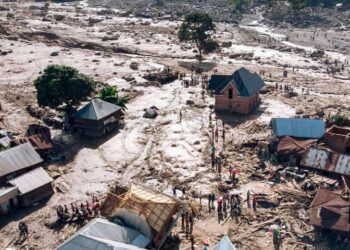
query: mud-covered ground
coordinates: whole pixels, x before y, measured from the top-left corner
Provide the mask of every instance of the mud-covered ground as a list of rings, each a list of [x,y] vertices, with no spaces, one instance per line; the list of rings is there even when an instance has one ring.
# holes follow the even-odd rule
[[[0,113],[0,127],[23,134],[30,123],[43,123],[25,111],[28,105],[36,105],[33,81],[48,64],[67,64],[98,80],[121,89],[121,94],[133,96],[125,115],[125,126],[117,132],[99,140],[85,139],[53,129],[54,140],[61,145],[68,162],[62,166],[46,166],[50,173],[56,175],[55,184],[66,189],[65,193],[56,192],[46,204],[20,210],[16,214],[0,218],[0,248],[5,247],[17,233],[18,221],[27,221],[31,235],[24,245],[36,249],[53,249],[77,229],[70,225],[56,232],[46,227],[46,223],[56,218],[54,206],[90,199],[92,194],[102,198],[109,187],[116,184],[126,186],[132,181],[141,182],[169,194],[173,186],[185,187],[190,195],[218,193],[219,176],[210,166],[211,130],[209,126],[209,105],[214,103],[214,99],[206,94],[202,99],[200,85],[185,88],[179,79],[162,87],[149,82],[142,77],[150,72],[158,72],[166,67],[191,75],[189,70],[179,65],[195,61],[196,54],[192,45],[179,43],[176,34],[180,21],[175,21],[125,16],[120,12],[102,8],[87,7],[86,2],[59,4],[30,3],[26,2],[1,3],[0,20],[1,27],[0,42],[0,74],[0,101],[3,109]],[[240,26],[218,22],[216,37],[221,43],[233,42],[231,46],[225,46],[219,51],[206,57],[206,61],[216,66],[205,74],[211,75],[215,67],[219,73],[231,73],[242,66],[261,74],[269,88],[261,96],[262,102],[258,110],[249,116],[229,115],[221,118],[226,121],[226,141],[220,139],[215,145],[225,156],[223,179],[228,179],[227,167],[231,164],[242,170],[239,176],[243,199],[247,190],[275,197],[279,189],[287,187],[297,189],[291,180],[276,186],[265,180],[252,180],[251,176],[256,170],[259,163],[255,147],[258,141],[267,141],[271,133],[268,127],[271,117],[326,117],[339,111],[348,114],[350,109],[348,54],[328,42],[329,37],[343,37],[342,46],[348,49],[348,31],[316,31],[320,34],[313,41],[308,38],[314,30],[307,29],[291,29],[287,32],[270,29],[258,15],[245,16]],[[239,249],[272,249],[272,238],[263,230],[254,231],[254,225],[280,215],[288,233],[283,240],[282,249],[303,249],[304,245],[297,242],[313,245],[313,231],[307,220],[307,206],[299,199],[294,207],[285,196],[279,208],[269,209],[259,208],[255,214],[243,204],[241,221],[228,220],[224,225],[218,223],[216,212],[208,213],[204,198],[202,215],[196,222],[194,235],[199,250],[203,239],[209,237],[212,243],[216,243],[224,233],[231,232],[232,239]],[[154,120],[142,118],[145,108],[155,105],[161,114]],[[279,86],[290,85],[298,95],[290,97],[282,91],[273,90],[277,82]],[[173,231],[182,239],[180,249],[189,249],[189,242],[178,227]],[[213,119],[221,135],[222,127],[221,119]],[[317,46],[326,51],[321,57],[315,52]],[[131,62],[139,63],[138,71],[130,68]],[[187,105],[188,100],[194,101],[194,105]],[[288,76],[283,78],[283,71],[287,71]],[[58,56],[52,56],[52,52],[58,52]],[[181,109],[182,115],[181,122],[179,115]],[[16,250],[20,247],[12,244]]]

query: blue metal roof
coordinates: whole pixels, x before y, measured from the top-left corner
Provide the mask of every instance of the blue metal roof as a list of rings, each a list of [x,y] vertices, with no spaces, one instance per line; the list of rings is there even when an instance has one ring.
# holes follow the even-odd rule
[[[308,138],[317,139],[322,138],[325,132],[325,124],[323,120],[319,119],[315,119],[293,118],[271,118],[271,122],[273,133],[277,136],[290,136],[300,138]]]
[[[222,84],[224,82],[230,78],[231,78],[231,75],[212,75],[210,81],[209,79],[208,90],[214,91],[219,88]]]
[[[220,95],[223,89],[230,83],[234,84],[234,85],[239,92],[241,96],[249,97],[254,95],[259,92],[259,91],[265,84],[261,77],[256,73],[252,73],[245,68],[242,67],[234,72],[232,75],[212,75],[212,76],[209,82],[208,89],[211,90],[215,90],[215,94]]]

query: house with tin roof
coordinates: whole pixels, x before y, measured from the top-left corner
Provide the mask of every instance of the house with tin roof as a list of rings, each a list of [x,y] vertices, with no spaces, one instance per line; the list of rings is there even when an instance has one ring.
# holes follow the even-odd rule
[[[259,92],[265,85],[264,81],[261,78],[257,73],[252,73],[247,69],[242,67],[234,72],[232,75],[212,75],[208,85],[208,90],[214,93],[215,97],[215,111],[225,111],[246,114],[250,113],[259,103]]]
[[[73,114],[72,118],[73,122],[73,129],[82,135],[93,137],[99,137],[104,135],[117,128],[120,120],[122,108],[117,105],[104,101],[97,98],[90,101],[90,102]]]

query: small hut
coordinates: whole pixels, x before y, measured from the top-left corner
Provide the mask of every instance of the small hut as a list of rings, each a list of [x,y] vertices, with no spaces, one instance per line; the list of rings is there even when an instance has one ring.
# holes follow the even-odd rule
[[[83,135],[94,137],[99,137],[104,135],[117,128],[118,126],[121,115],[121,108],[117,105],[98,99],[93,99],[93,100],[73,114],[73,129]]]

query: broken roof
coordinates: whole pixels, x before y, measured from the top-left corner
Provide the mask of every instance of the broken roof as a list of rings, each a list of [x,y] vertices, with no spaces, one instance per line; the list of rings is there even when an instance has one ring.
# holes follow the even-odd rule
[[[97,98],[92,100],[86,105],[73,114],[73,117],[76,118],[90,120],[99,120],[104,118],[122,109],[117,105],[107,102]]]
[[[37,150],[44,150],[53,148],[53,145],[50,138],[47,138],[47,136],[43,134],[38,134],[22,138],[12,141],[15,145],[24,144],[22,143],[30,142],[33,147]]]
[[[261,77],[256,73],[252,73],[243,67],[234,72],[232,75],[213,75],[210,81],[208,86],[209,90],[215,90],[215,94],[221,94],[222,90],[230,83],[233,84],[240,94],[240,96],[254,96],[265,84]]]
[[[315,168],[318,169],[329,172],[332,172],[344,175],[350,175],[350,156],[348,155],[340,154],[335,152],[322,149],[313,148],[309,148],[309,149],[305,151],[301,163],[302,166]]]
[[[9,149],[4,151],[0,152],[0,177],[5,176],[12,173],[17,171],[23,169],[33,166],[43,161],[39,155],[30,143],[25,143]]]
[[[329,191],[325,189],[319,189],[314,199],[311,204],[311,212],[310,221],[312,225],[334,230],[345,232],[350,232],[349,221],[349,214],[350,208],[348,200],[342,198],[340,192]]]
[[[44,169],[40,167],[20,176],[9,181],[10,184],[17,187],[21,195],[22,194],[28,193],[40,187],[52,182],[53,180]]]
[[[308,138],[317,139],[322,138],[325,132],[325,124],[323,120],[319,119],[315,119],[293,118],[272,118],[271,121],[273,133],[277,136],[290,136],[300,138]]]
[[[128,227],[118,225],[109,221],[105,219],[98,218],[93,220],[73,235],[57,248],[57,250],[126,250],[139,250],[143,249],[150,243],[149,239],[136,230]]]
[[[277,146],[277,151],[279,155],[283,158],[288,158],[288,160],[290,156],[297,156],[301,157],[307,148],[316,144],[316,140],[312,139],[305,140],[301,139],[294,138],[287,136],[282,138],[279,142]]]
[[[127,192],[119,196],[113,194],[109,194],[101,209],[102,213],[112,217],[122,210],[126,210],[139,216],[143,216],[148,225],[152,230],[152,240],[157,247],[160,247],[163,239],[169,229],[169,227],[173,220],[173,216],[178,213],[181,207],[184,207],[184,203],[177,199],[145,186],[138,184],[132,184]]]

